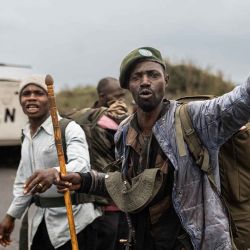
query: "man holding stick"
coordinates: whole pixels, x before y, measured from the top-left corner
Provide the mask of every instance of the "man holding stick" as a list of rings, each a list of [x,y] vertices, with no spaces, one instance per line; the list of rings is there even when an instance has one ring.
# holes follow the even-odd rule
[[[84,174],[70,173],[66,176],[62,176],[61,181],[56,184],[61,192],[68,188],[79,192],[97,194],[110,197],[121,210],[128,212],[131,220],[130,226],[131,232],[129,239],[132,249],[141,250],[196,250],[205,249],[230,250],[235,249],[233,241],[228,213],[223,202],[220,198],[220,184],[218,158],[219,148],[250,119],[250,77],[245,83],[226,94],[212,100],[197,102],[190,102],[187,107],[193,126],[201,141],[208,151],[210,168],[205,172],[198,166],[182,136],[178,133],[182,131],[178,126],[179,102],[165,100],[165,89],[168,84],[168,71],[160,53],[156,48],[145,47],[132,50],[122,61],[120,71],[120,85],[131,92],[137,105],[137,112],[120,124],[115,138],[116,144],[116,157],[122,161],[120,172],[106,174],[93,171]],[[212,185],[210,179],[212,174],[214,178],[214,185]]]
[[[71,246],[69,228],[63,196],[58,195],[54,186],[51,186],[52,180],[59,179],[59,173],[56,167],[58,166],[58,158],[55,143],[52,122],[49,111],[49,106],[47,88],[45,84],[45,76],[33,75],[22,80],[19,93],[20,102],[24,113],[28,116],[29,122],[23,131],[23,138],[21,160],[18,169],[14,185],[14,198],[8,211],[0,226],[0,244],[6,246],[11,243],[10,236],[13,230],[15,219],[21,217],[33,201],[37,207],[32,222],[30,242],[32,250],[51,250],[55,249],[64,250],[71,250]],[[87,172],[90,168],[88,148],[85,136],[83,130],[74,122],[70,122],[66,129],[65,134],[68,162],[66,166],[67,171]],[[91,225],[92,221],[100,215],[99,211],[95,209],[91,202],[86,204],[79,204],[72,207],[75,220],[75,224],[79,247],[79,249],[86,250],[94,249],[95,239],[95,233]],[[33,184],[34,189],[26,191],[25,182],[32,173],[34,177]],[[35,195],[33,194],[45,192],[41,195]]]

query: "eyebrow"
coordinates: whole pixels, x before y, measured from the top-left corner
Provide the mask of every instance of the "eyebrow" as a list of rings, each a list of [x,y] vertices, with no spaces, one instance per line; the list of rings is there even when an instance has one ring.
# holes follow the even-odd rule
[[[145,72],[159,72],[160,74],[160,70],[154,69],[149,69],[147,70],[138,71],[132,72],[132,74],[131,75],[140,73]]]
[[[28,90],[23,90],[21,94],[34,92],[35,93],[42,93],[46,94],[44,90],[43,92],[42,88],[41,90],[39,89],[35,90],[31,90],[27,89]]]

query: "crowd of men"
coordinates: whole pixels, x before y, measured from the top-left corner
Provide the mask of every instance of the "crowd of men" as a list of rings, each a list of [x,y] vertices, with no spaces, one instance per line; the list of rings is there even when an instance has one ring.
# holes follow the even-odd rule
[[[97,86],[98,100],[91,109],[92,116],[103,111],[95,124],[105,131],[110,147],[107,165],[111,164],[112,168],[104,166],[102,159],[105,155],[100,156],[99,165],[91,164],[91,148],[80,125],[73,121],[68,124],[65,131],[67,166],[67,175],[61,177],[58,167],[58,160],[49,108],[48,95],[44,76],[30,76],[24,79],[20,85],[19,98],[23,111],[27,115],[29,122],[23,131],[21,159],[14,184],[14,198],[5,216],[0,224],[0,244],[7,247],[10,243],[15,220],[21,218],[33,202],[38,207],[32,219],[29,247],[33,250],[48,250],[52,249],[65,250],[71,249],[71,243],[63,197],[65,190],[72,190],[72,198],[83,193],[103,197],[108,202],[104,205],[93,202],[73,203],[73,211],[78,242],[80,250],[109,250],[122,249],[145,250],[194,250],[236,249],[233,240],[229,217],[224,204],[204,173],[199,169],[185,142],[186,155],[180,155],[177,144],[177,130],[175,124],[175,119],[178,102],[165,99],[169,77],[167,68],[160,52],[153,47],[142,47],[132,51],[121,61],[119,81],[110,77],[102,79]],[[232,91],[212,100],[200,102],[189,102],[188,109],[192,123],[201,141],[208,150],[215,183],[219,190],[220,184],[218,158],[219,148],[250,119],[250,79]],[[129,115],[124,102],[124,89],[130,90],[136,106],[135,112]],[[27,242],[21,242],[24,246],[27,250]],[[99,138],[92,138],[94,142]]]

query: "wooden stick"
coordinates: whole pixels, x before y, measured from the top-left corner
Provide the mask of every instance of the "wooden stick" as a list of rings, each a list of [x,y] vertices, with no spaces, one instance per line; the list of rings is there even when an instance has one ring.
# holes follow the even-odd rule
[[[64,155],[62,143],[61,132],[58,119],[58,114],[54,92],[53,83],[54,83],[53,79],[50,75],[46,75],[45,82],[47,86],[49,102],[50,106],[50,112],[52,119],[53,126],[54,132],[55,143],[57,151],[58,159],[59,161],[60,171],[62,175],[66,175],[66,168]],[[71,238],[72,248],[72,250],[78,250],[78,244],[76,235],[74,219],[72,209],[71,197],[68,189],[64,194],[64,198],[66,207],[67,214],[69,226]]]

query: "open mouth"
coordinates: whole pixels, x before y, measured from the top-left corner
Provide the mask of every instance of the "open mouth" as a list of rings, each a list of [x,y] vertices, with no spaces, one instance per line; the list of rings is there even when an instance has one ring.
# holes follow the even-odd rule
[[[153,94],[151,90],[147,89],[144,89],[139,92],[139,96],[142,98],[148,98],[152,96]]]
[[[27,106],[26,104],[26,109],[28,113],[34,113],[38,112],[39,108],[39,106],[35,104],[28,104]]]

